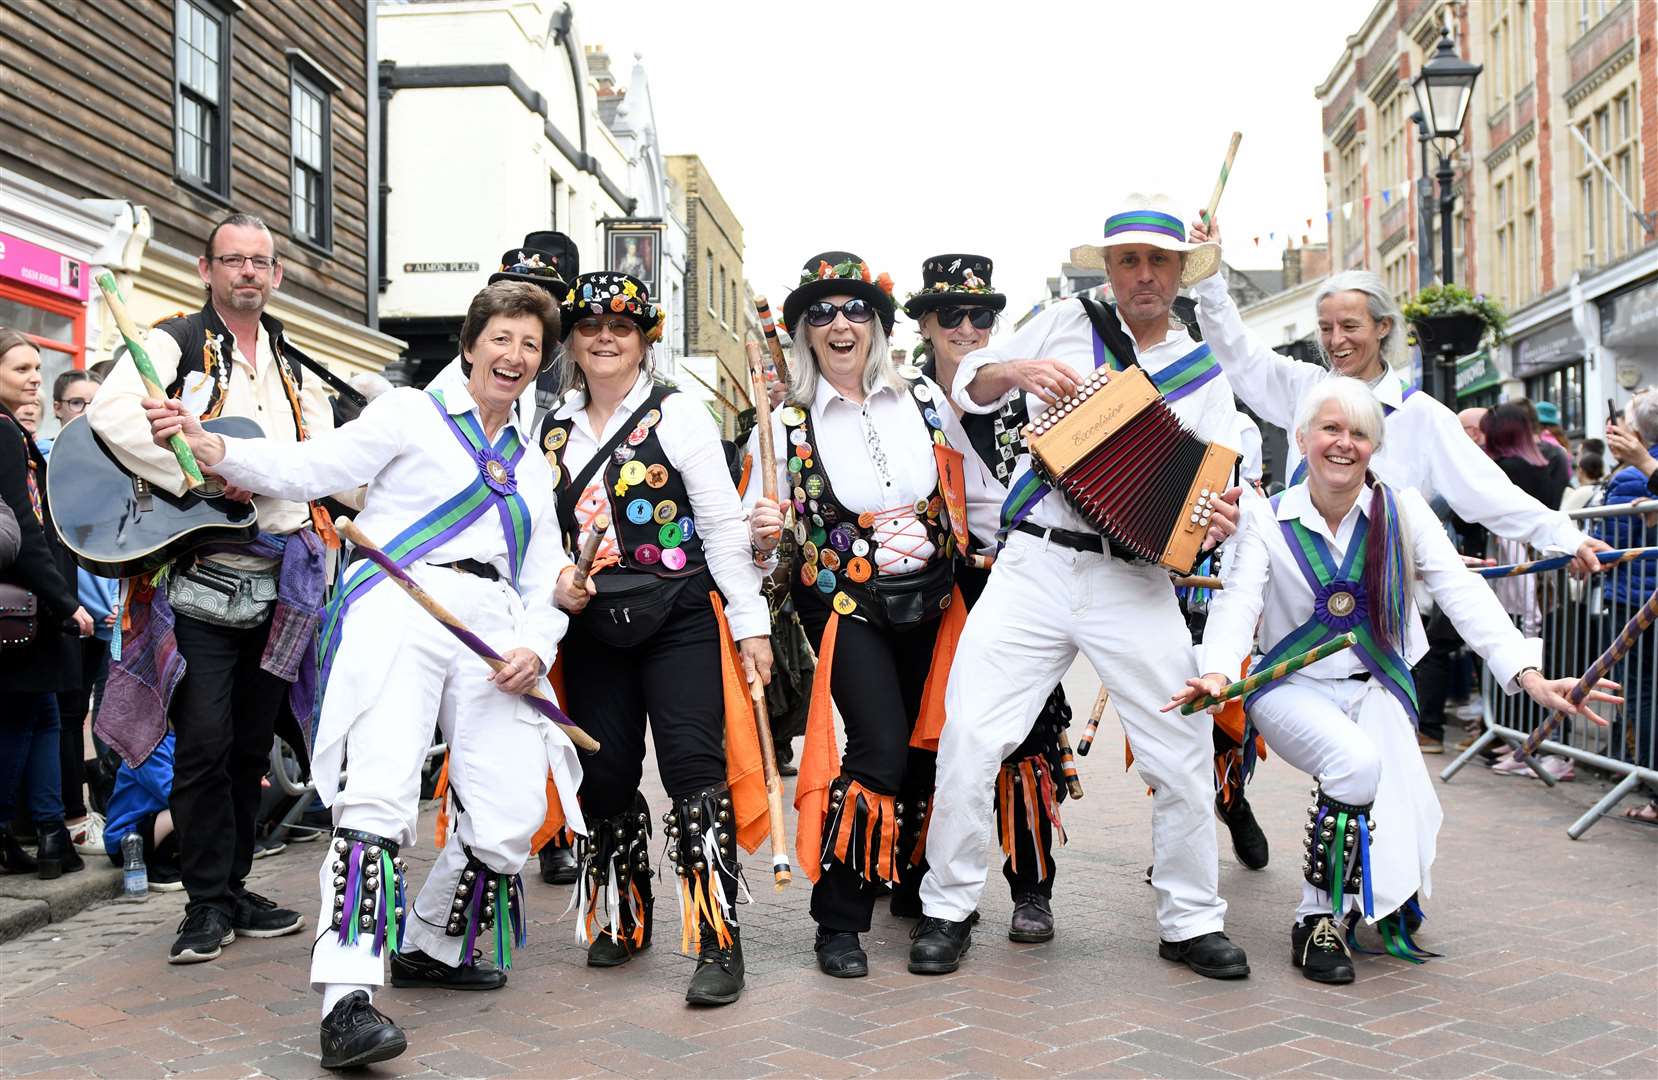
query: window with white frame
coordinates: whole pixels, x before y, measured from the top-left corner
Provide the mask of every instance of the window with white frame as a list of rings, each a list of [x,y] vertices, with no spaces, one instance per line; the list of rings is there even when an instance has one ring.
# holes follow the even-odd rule
[[[231,22],[229,16],[215,5],[197,0],[177,0],[174,11],[174,119],[175,169],[181,180],[226,199],[229,195],[229,107]]]
[[[1518,301],[1525,301],[1535,297],[1539,289],[1541,254],[1538,209],[1537,165],[1535,159],[1523,163],[1522,172],[1519,274],[1516,292]]]
[[[331,240],[331,96],[321,81],[309,75],[296,63],[291,72],[291,113],[292,230],[295,237],[320,247],[328,247]]]

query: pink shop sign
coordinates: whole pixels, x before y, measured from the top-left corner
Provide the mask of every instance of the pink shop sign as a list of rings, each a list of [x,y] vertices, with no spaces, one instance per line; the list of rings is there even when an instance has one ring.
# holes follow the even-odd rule
[[[88,268],[86,263],[0,231],[0,277],[81,301],[88,299]]]

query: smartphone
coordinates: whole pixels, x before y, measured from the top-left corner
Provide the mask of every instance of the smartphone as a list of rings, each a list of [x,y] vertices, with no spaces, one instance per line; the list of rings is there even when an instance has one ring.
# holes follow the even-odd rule
[[[1609,397],[1606,401],[1607,406],[1606,421],[1607,425],[1610,426],[1618,424],[1620,419],[1621,413],[1616,409],[1613,398]]]

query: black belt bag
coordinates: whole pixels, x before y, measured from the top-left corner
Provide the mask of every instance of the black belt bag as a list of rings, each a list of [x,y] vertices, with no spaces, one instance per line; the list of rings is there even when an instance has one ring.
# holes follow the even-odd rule
[[[954,584],[954,569],[952,560],[940,559],[925,569],[897,577],[877,577],[874,590],[882,613],[890,626],[901,627],[937,618],[950,605]]]
[[[680,578],[665,578],[647,573],[610,570],[591,578],[597,591],[577,618],[582,628],[602,644],[618,648],[632,648],[644,643],[662,628],[684,589],[693,582],[704,579],[704,572]]]

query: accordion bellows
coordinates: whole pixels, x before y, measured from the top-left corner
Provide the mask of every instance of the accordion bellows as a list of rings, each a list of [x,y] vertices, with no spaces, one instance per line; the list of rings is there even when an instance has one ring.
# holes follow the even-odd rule
[[[1121,547],[1179,573],[1190,573],[1197,562],[1215,502],[1226,488],[1239,454],[1229,448],[1205,442],[1184,428],[1140,367],[1117,372],[1097,368],[1074,394],[1067,395],[1024,428],[1035,471],[1077,511]]]

